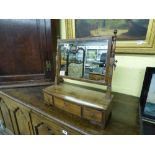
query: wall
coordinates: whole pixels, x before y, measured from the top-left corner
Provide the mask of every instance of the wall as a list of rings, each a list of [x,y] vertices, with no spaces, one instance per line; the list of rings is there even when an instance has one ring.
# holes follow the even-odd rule
[[[142,86],[145,72],[146,67],[149,66],[155,67],[155,56],[147,55],[116,55],[116,59],[118,60],[117,67],[114,73],[113,78],[113,91],[114,91],[118,92],[135,96],[140,96]]]
[[[117,66],[114,72],[113,77],[112,87],[113,91],[118,92],[125,94],[136,96],[140,96],[142,85],[146,67],[148,66],[155,67],[155,55],[142,55],[116,54],[116,60],[118,60]],[[70,80],[65,80],[65,81],[83,85],[91,86],[92,87],[96,87],[100,89],[105,89],[105,87],[100,85],[90,84],[82,82]],[[61,37],[63,38],[67,37],[65,35],[65,29],[64,20],[61,20]]]

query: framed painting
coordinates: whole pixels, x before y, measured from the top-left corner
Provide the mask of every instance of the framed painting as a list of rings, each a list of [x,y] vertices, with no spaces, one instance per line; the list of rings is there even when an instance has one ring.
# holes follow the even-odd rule
[[[91,37],[98,36],[111,35],[113,34],[113,30],[116,29],[118,30],[118,34],[116,50],[117,53],[121,53],[142,54],[155,54],[155,19],[67,19],[65,20],[66,34],[66,38],[70,39],[72,38]]]
[[[76,38],[87,37],[101,36],[105,35],[109,35],[113,34],[114,29],[117,29],[118,31],[117,35],[118,40],[144,40],[146,39],[146,35],[149,22],[149,19],[76,19],[75,22],[75,34]]]
[[[153,119],[155,122],[155,67],[147,67],[146,70],[144,79],[143,84],[140,100],[141,106],[141,110],[142,116],[146,118]]]

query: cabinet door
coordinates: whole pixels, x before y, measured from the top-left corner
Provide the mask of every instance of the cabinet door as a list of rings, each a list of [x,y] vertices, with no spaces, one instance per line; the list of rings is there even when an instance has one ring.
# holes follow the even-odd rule
[[[68,125],[60,122],[51,117],[45,115],[44,113],[35,111],[33,108],[34,107],[26,107],[26,105],[20,101],[19,101],[14,98],[9,96],[2,92],[0,92],[0,121],[1,119],[4,123],[5,127],[11,131],[15,134],[30,135],[30,134],[43,135],[76,135],[81,133],[76,130],[72,129],[72,127],[68,127]]]
[[[0,53],[1,57],[0,66],[0,83],[11,81],[34,80],[40,79],[44,79],[45,77],[50,78],[54,81],[54,54],[56,50],[56,44],[57,36],[56,32],[57,28],[56,25],[59,20],[41,19],[0,19]],[[53,68],[46,69],[46,63]]]
[[[18,134],[23,135],[29,135],[33,134],[31,123],[28,111],[22,110],[21,106],[20,108],[17,108],[14,112],[14,114],[15,118],[18,131]]]
[[[0,109],[0,124],[3,124],[4,120],[3,120],[1,108]]]
[[[1,117],[4,127],[5,127],[11,131],[14,132],[13,124],[12,121],[11,117],[10,110],[8,107],[5,103],[3,99],[1,97],[0,100],[0,105]]]
[[[0,94],[0,118],[4,124],[4,127],[8,129],[13,133],[16,134],[20,134],[24,135],[24,134],[28,135],[33,134],[33,132],[30,118],[29,113],[30,110],[26,108],[22,105],[16,101],[4,95]]]

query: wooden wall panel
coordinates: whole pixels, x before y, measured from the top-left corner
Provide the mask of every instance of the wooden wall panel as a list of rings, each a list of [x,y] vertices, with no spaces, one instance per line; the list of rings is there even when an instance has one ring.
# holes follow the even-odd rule
[[[3,19],[5,20],[0,20],[0,55],[4,55],[0,59],[1,59],[0,64],[0,75],[26,74],[43,73],[42,57],[41,52],[39,48],[40,46],[39,25],[39,21],[35,20],[27,20],[29,19],[23,20],[10,20]]]
[[[42,19],[0,19],[0,82],[4,82],[6,78],[6,81],[11,80],[10,76],[12,77],[13,75],[13,81],[25,79],[35,79],[34,77],[30,76],[22,77],[18,78],[14,75],[32,75],[36,74],[36,76],[43,74],[45,78],[50,78],[54,81],[55,71],[54,72],[55,65],[55,61],[54,63],[56,49],[57,29],[59,28],[56,24],[58,20]],[[45,66],[46,66],[46,62],[50,62],[51,64],[51,69],[47,70]]]

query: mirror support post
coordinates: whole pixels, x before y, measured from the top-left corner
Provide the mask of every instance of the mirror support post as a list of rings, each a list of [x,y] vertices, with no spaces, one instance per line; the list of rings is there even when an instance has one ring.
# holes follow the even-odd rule
[[[112,45],[111,49],[110,58],[110,62],[108,74],[107,89],[106,94],[106,98],[109,99],[111,98],[112,84],[112,78],[113,72],[113,68],[116,67],[115,60],[115,54],[116,44],[117,34],[117,30],[114,30],[114,36],[112,38],[112,43],[111,47]]]

